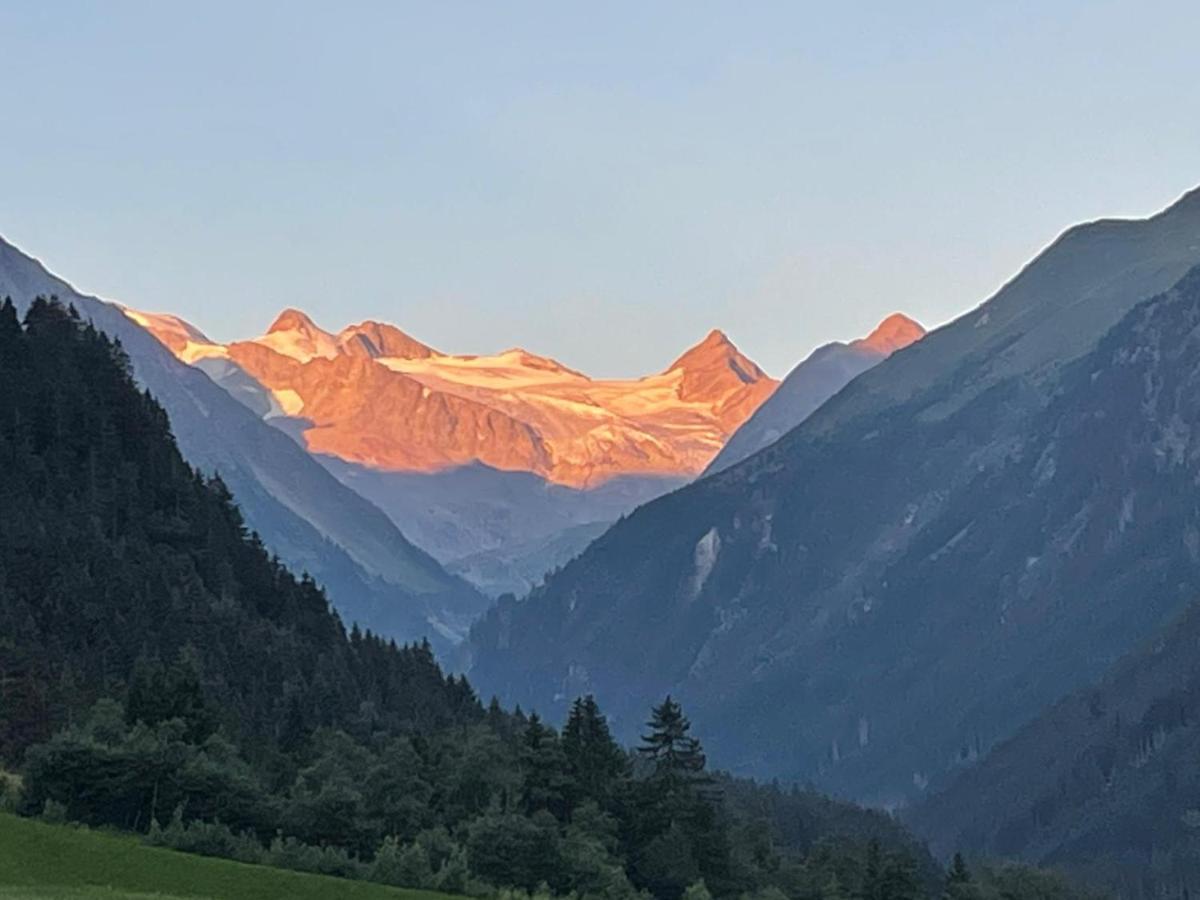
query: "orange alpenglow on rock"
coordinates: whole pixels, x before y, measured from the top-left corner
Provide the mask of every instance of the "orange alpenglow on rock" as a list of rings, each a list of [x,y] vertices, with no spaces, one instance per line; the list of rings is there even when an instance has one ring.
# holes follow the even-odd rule
[[[691,477],[701,472],[733,433],[774,390],[778,383],[740,352],[724,333],[715,330],[661,373],[634,379],[593,379],[552,359],[517,348],[490,356],[451,355],[437,351],[389,324],[367,321],[333,334],[320,328],[303,312],[288,308],[261,337],[219,346],[178,318],[126,311],[189,363],[219,356],[237,365],[271,395],[272,408],[301,421],[302,437],[310,451],[388,471],[432,472],[477,462],[502,470],[531,472],[560,484],[589,489],[624,474]]]
[[[889,354],[906,347],[922,338],[925,334],[925,329],[918,323],[904,314],[894,313],[886,318],[866,337],[854,342],[853,345],[885,354]]]
[[[896,313],[886,317],[868,336],[847,343],[835,342],[819,347],[793,369],[765,402],[761,402],[745,417],[745,421],[714,459],[707,471],[711,474],[723,470],[765,448],[802,422],[856,377],[896,352],[921,339],[926,332],[920,324],[903,314]]]

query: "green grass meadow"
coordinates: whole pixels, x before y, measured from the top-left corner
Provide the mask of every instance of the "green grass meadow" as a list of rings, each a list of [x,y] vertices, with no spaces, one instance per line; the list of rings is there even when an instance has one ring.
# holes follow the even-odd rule
[[[179,898],[218,900],[322,900],[341,897],[351,900],[447,900],[447,895],[397,888],[197,856],[144,845],[136,838],[48,824],[0,813],[0,900],[149,900],[173,900]]]

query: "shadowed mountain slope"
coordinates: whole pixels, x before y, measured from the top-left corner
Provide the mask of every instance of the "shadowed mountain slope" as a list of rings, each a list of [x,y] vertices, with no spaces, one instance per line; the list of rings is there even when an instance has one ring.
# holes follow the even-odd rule
[[[836,342],[821,346],[794,368],[774,392],[734,434],[706,470],[710,474],[723,470],[765,448],[802,422],[825,402],[858,376],[899,350],[920,339],[926,332],[918,323],[901,314],[894,314],[886,318],[869,336],[848,343]]]
[[[641,507],[524,602],[503,603],[472,630],[472,678],[486,689],[548,711],[579,690],[594,690],[632,734],[643,699],[670,691],[689,702],[717,761],[743,771],[797,778],[878,804],[902,804],[943,773],[1008,736],[1050,702],[1093,677],[1180,608],[1192,569],[1185,547],[1159,562],[1154,515],[1126,497],[1131,484],[1119,460],[1141,440],[1135,433],[1109,433],[1101,445],[1070,423],[1098,399],[1067,364],[1093,351],[1110,328],[1141,301],[1169,288],[1200,260],[1200,194],[1194,192],[1151,220],[1098,222],[1069,230],[984,305],[867,371],[775,444],[733,467]]]
[[[1103,646],[1117,646],[1120,635],[1144,636],[1157,613],[1192,603],[1184,615],[1107,671],[1101,679],[1053,706],[914,810],[909,816],[942,853],[956,848],[1067,865],[1129,887],[1129,873],[1154,869],[1164,885],[1200,884],[1200,858],[1195,855],[1196,830],[1200,823],[1200,609],[1195,606],[1200,565],[1200,515],[1194,488],[1200,476],[1200,270],[1195,270],[1173,291],[1138,309],[1107,338],[1098,351],[1066,375],[1057,408],[1069,407],[1036,465],[1041,478],[1072,483],[1081,511],[1073,538],[1074,590],[1089,604],[1093,630],[1102,624]]]

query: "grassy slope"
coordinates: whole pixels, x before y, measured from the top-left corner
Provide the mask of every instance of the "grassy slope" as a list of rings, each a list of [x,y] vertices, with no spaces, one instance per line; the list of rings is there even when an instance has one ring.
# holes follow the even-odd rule
[[[355,898],[359,900],[446,900],[446,895],[390,888],[384,886],[206,858],[143,845],[135,838],[50,825],[0,814],[0,900],[75,900],[82,897],[127,900],[134,898],[208,898],[212,900],[234,900]]]

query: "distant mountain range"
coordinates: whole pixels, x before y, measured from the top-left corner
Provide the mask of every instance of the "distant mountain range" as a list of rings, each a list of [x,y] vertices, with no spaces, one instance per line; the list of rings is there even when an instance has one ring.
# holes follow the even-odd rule
[[[210,342],[197,328],[176,318],[129,310],[129,315],[156,335],[184,361],[197,364],[221,379],[231,363],[260,384],[271,415],[297,418],[296,430],[312,452],[380,470],[429,473],[477,463],[502,471],[530,472],[553,484],[588,490],[617,477],[642,476],[676,478],[698,475],[733,432],[773,391],[777,383],[737,350],[724,334],[715,330],[660,374],[633,380],[594,380],[552,359],[517,348],[492,356],[451,356],[435,350],[385,323],[363,322],[333,334],[320,329],[304,314],[292,308],[281,313],[263,336],[226,345]]]
[[[412,545],[380,509],[340,483],[294,441],[239,402],[201,371],[182,362],[118,306],[81,293],[8,243],[0,241],[0,296],[11,296],[21,311],[38,295],[54,295],[73,305],[98,328],[119,339],[132,361],[137,378],[168,411],[174,433],[188,461],[207,471],[218,470],[238,498],[249,526],[259,533],[266,545],[297,571],[308,571],[324,586],[343,618],[397,638],[415,639],[424,636],[447,648],[462,638],[470,621],[483,610],[488,600],[463,580],[448,574],[432,557]],[[195,332],[176,319],[171,341],[181,349]],[[253,386],[242,385],[241,399],[247,399]]]
[[[284,310],[261,337],[220,345],[177,316],[127,310],[127,315],[157,336],[179,359],[203,370],[253,411],[300,442],[340,480],[382,508],[410,539],[491,594],[526,592],[546,572],[568,561],[612,521],[699,473],[743,421],[777,385],[717,330],[659,374],[631,380],[595,380],[554,360],[517,348],[492,356],[446,355],[389,324],[369,321],[328,333],[297,309]]]
[[[1136,413],[1136,395],[1123,393],[1121,410],[1104,406],[1105,369],[1121,361],[1093,353],[1109,330],[1146,299],[1167,290],[1200,261],[1200,192],[1193,192],[1159,215],[1139,221],[1103,220],[1068,230],[987,302],[860,375],[781,439],[744,460],[637,509],[523,601],[503,602],[471,631],[471,675],[481,688],[551,715],[575,694],[593,691],[631,735],[646,700],[670,692],[687,702],[717,761],[736,770],[804,781],[877,805],[903,805],[1016,730],[1065,693],[1085,684],[1180,610],[1199,574],[1189,544],[1188,492],[1125,467],[1186,452],[1191,419],[1166,417],[1143,435],[1100,419]],[[1173,490],[1175,531],[1163,531],[1160,513]]]
[[[343,482],[384,509],[405,534],[449,567],[492,594],[525,594],[547,572],[566,563],[616,519],[701,473],[735,432],[772,394],[777,384],[717,330],[657,374],[629,380],[596,380],[549,358],[517,348],[492,356],[450,355],[430,347],[389,324],[369,321],[329,333],[297,309],[283,311],[260,338],[217,344],[195,326],[171,315],[126,310],[128,315],[153,333],[181,359],[202,369],[263,418],[297,438]],[[920,335],[920,328],[903,317],[892,317],[868,339],[825,349],[837,362],[800,368],[790,377],[787,391],[798,399],[779,404],[768,420],[777,430],[798,423],[814,406],[894,348]]]

